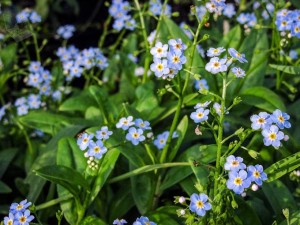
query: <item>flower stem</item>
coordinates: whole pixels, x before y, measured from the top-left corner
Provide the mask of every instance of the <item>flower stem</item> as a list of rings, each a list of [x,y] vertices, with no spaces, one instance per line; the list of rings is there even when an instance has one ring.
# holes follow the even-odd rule
[[[29,28],[32,34],[33,38],[34,44],[36,55],[37,61],[41,62],[40,52],[39,49],[38,45],[37,36],[31,24],[29,22]]]
[[[36,211],[44,209],[60,203],[61,202],[66,201],[74,197],[70,194],[68,195],[67,195],[60,197],[56,199],[51,200],[47,202],[41,204],[37,206],[36,207]]]

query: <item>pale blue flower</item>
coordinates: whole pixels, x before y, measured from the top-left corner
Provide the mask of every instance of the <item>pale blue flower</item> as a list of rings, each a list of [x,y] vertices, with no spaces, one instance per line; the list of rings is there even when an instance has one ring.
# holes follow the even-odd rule
[[[138,145],[140,141],[141,142],[145,140],[145,136],[143,134],[143,130],[139,128],[137,130],[135,127],[131,127],[131,129],[130,127],[126,136],[126,138],[127,140],[132,142],[133,145]]]
[[[276,123],[276,124],[280,129],[289,128],[291,127],[291,123],[288,121],[290,118],[290,116],[286,113],[282,112],[278,109],[276,109],[270,117],[273,122]]]
[[[230,171],[237,171],[242,170],[246,168],[246,166],[243,162],[243,158],[239,157],[236,157],[232,155],[231,155],[226,158],[226,163],[224,165],[224,169]]]
[[[195,111],[197,112],[192,112],[190,116],[191,119],[194,120],[195,123],[198,123],[208,120],[209,109],[199,108]]]
[[[269,146],[272,145],[274,147],[279,147],[281,143],[280,144],[280,140],[284,139],[284,133],[280,131],[278,127],[274,125],[273,125],[268,128],[267,128],[262,131],[262,135],[264,136],[264,142],[265,146]]]
[[[229,178],[226,183],[228,189],[232,190],[237,194],[242,194],[244,191],[244,189],[249,187],[251,183],[250,179],[248,179],[247,173],[245,170],[241,170],[239,171],[233,171],[229,172]]]
[[[261,186],[263,181],[267,180],[267,175],[263,170],[263,166],[259,165],[252,166],[252,165],[247,167],[248,175],[248,179],[249,177],[250,181],[254,181],[257,185]]]
[[[193,212],[200,216],[204,216],[206,213],[206,211],[210,210],[212,207],[210,203],[208,201],[208,196],[205,194],[199,194],[199,195],[195,193],[190,196],[190,202],[189,209]]]
[[[113,134],[113,132],[108,130],[108,127],[107,126],[103,126],[99,131],[96,131],[96,138],[100,140],[105,140],[109,139],[109,136]]]
[[[98,159],[101,159],[104,153],[105,154],[107,152],[107,148],[106,148],[101,140],[97,140],[96,142],[92,141],[89,142],[89,145],[88,156],[90,156],[94,157]]]

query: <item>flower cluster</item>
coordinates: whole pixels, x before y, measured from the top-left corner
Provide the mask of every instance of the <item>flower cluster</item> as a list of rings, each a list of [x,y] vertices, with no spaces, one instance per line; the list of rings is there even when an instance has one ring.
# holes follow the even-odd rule
[[[120,219],[116,219],[113,221],[113,225],[123,225],[127,223],[127,221],[123,219],[119,220]]]
[[[133,117],[131,116],[126,117],[122,117],[116,125],[117,128],[125,130],[128,130],[128,133],[126,135],[126,139],[132,143],[134,145],[138,145],[138,144],[146,139],[144,135],[144,132],[148,130],[151,130],[150,124],[148,121],[144,121],[141,119],[140,118],[136,119],[133,122]]]
[[[5,217],[4,220],[4,225],[29,225],[29,223],[34,219],[34,215],[30,215],[30,210],[26,209],[32,204],[31,202],[27,202],[27,200],[26,199],[18,203],[13,203],[11,204],[8,217]]]
[[[142,216],[141,217],[136,219],[136,221],[132,224],[135,225],[155,225],[157,224],[149,220],[149,218]]]
[[[16,15],[16,19],[17,23],[24,23],[28,22],[33,23],[37,23],[41,22],[41,17],[38,13],[33,10],[29,9],[25,9],[23,10],[19,13]]]
[[[166,131],[158,135],[156,139],[155,139],[153,143],[154,143],[154,144],[159,150],[163,149],[166,144],[168,138],[170,133],[169,131]],[[172,138],[177,138],[178,136],[177,132],[175,132],[177,131],[173,132]]]
[[[258,185],[261,186],[263,181],[267,180],[267,176],[265,172],[264,174],[263,168],[261,165],[257,165],[253,166],[251,165],[246,168],[246,166],[243,162],[243,158],[231,155],[227,157],[226,162],[224,165],[224,169],[230,172],[228,173],[229,178],[226,183],[228,189],[232,190],[237,194],[242,194],[244,191],[244,189],[249,188],[251,184],[251,182],[255,182],[257,186]]]
[[[80,134],[77,140],[77,144],[82,151],[88,150],[85,154],[85,156],[89,158],[90,162],[90,163],[87,163],[93,167],[94,167],[94,164],[92,164],[96,158],[98,160],[102,158],[105,153],[107,152],[107,148],[104,145],[105,141],[109,138],[110,135],[112,135],[112,131],[109,131],[107,126],[103,126],[100,130],[96,131],[96,135],[92,134],[84,133]],[[95,136],[96,140],[93,140]],[[94,157],[92,158],[89,157]]]
[[[68,39],[72,37],[74,32],[76,31],[74,30],[76,30],[74,25],[63,25],[65,26],[60,26],[57,30],[57,35],[62,38],[64,39]]]
[[[243,25],[246,27],[244,28],[253,27],[257,24],[257,17],[256,19],[255,13],[241,13],[237,18],[237,22],[238,22]]]
[[[203,103],[199,103],[194,106],[194,109],[196,109],[196,111],[191,113],[190,118],[196,123],[200,123],[208,120],[208,115],[210,111],[211,110],[205,108],[208,107],[211,102],[209,101],[207,101]]]
[[[134,30],[136,26],[136,21],[129,15],[128,14],[130,11],[130,5],[128,1],[118,0],[113,0],[112,3],[112,4],[109,8],[109,13],[115,20],[113,24],[113,28],[118,31],[123,30],[121,29],[125,28],[129,30]]]
[[[227,50],[222,47],[218,47],[220,48],[210,48],[207,52],[207,56],[212,58],[210,60],[206,65],[205,68],[209,73],[216,74],[221,72],[225,72],[227,71],[229,66],[232,64],[233,60],[236,60],[242,63],[248,62],[247,61],[244,54],[240,53],[236,50],[234,48],[230,48],[229,47],[228,52],[231,57],[227,58],[228,57],[220,58],[218,57],[225,51]],[[240,78],[246,76],[245,71],[238,67],[232,67],[231,72],[238,78]]]
[[[14,104],[16,107],[18,117],[19,116],[25,115],[28,114],[28,110],[31,109],[38,109],[45,104],[41,100],[40,95],[30,94],[27,98],[23,97],[17,98]]]
[[[164,79],[172,79],[182,68],[183,64],[187,63],[186,62],[186,58],[184,55],[184,51],[187,47],[182,41],[181,39],[170,39],[167,44],[162,44],[161,42],[157,42],[150,52],[153,56],[153,62],[150,67],[151,71],[153,71],[155,75],[156,76],[160,78],[161,77]]]
[[[281,143],[280,141],[285,138],[284,133],[278,129],[290,128],[291,126],[290,122],[288,121],[290,117],[287,113],[282,112],[278,109],[276,109],[271,115],[265,112],[261,112],[257,115],[251,115],[250,119],[252,123],[251,125],[252,129],[257,130],[261,129],[262,130],[262,134],[264,138],[264,144],[267,146],[279,147]]]
[[[288,32],[293,36],[300,38],[300,11],[298,10],[291,10],[283,9],[279,11],[278,11],[276,15],[276,19],[275,23],[279,31]]]
[[[149,6],[149,10],[153,15],[158,16],[162,13],[163,6],[160,0],[152,0],[149,2],[150,8]],[[167,4],[166,4],[165,8],[164,15],[170,16],[171,14],[171,6]]]
[[[80,77],[84,71],[84,70],[88,70],[94,67],[97,67],[101,69],[101,70],[105,69],[108,65],[107,59],[103,54],[99,48],[94,48],[90,47],[90,48],[79,51],[76,47],[72,46],[68,46],[70,47],[61,47],[57,50],[56,54],[60,59],[63,65],[64,73],[66,76],[66,80],[69,81],[73,79],[75,77]]]
[[[225,0],[211,0],[205,4],[206,8],[210,13],[214,13],[221,14],[223,9],[227,6],[226,5]]]
[[[32,61],[29,66],[28,71],[29,69],[29,74],[27,78],[25,79],[25,83],[29,86],[37,88],[39,90],[39,94],[49,96],[51,93],[51,85],[50,85],[52,78],[52,76],[49,71],[45,69],[42,67],[40,62],[36,61]]]

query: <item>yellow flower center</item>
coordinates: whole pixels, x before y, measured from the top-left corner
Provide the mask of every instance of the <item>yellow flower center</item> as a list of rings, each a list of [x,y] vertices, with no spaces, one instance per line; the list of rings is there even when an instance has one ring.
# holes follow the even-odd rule
[[[279,115],[278,120],[283,123],[285,121],[283,117],[281,115],[280,117]]]
[[[23,206],[24,205],[20,204],[16,207],[17,209],[18,210],[19,210],[23,208]]]
[[[259,118],[258,121],[258,123],[262,124],[265,123],[265,119],[263,118]]]
[[[275,133],[271,133],[269,136],[270,139],[272,140],[276,140],[277,136]]]
[[[212,65],[215,67],[219,67],[220,65],[220,63],[218,62],[216,62]]]
[[[94,152],[98,153],[99,151],[100,153],[100,149],[97,145],[95,148],[94,146]]]
[[[26,217],[24,216],[22,216],[19,218],[19,222],[24,223],[26,222]]]
[[[161,48],[157,48],[157,53],[162,53],[162,49]]]
[[[88,138],[84,138],[83,141],[84,143],[88,142]]]
[[[201,112],[200,111],[197,115],[198,118],[202,118],[203,117],[203,113]]]
[[[11,220],[9,220],[7,224],[8,225],[13,225],[13,221]]]
[[[203,208],[204,207],[204,203],[200,200],[196,202],[197,207],[199,208]]]
[[[234,179],[234,184],[239,186],[242,185],[243,182],[241,178],[239,177],[238,177]]]
[[[133,135],[133,138],[138,138],[139,137],[138,133],[133,133],[132,137]]]
[[[236,167],[237,165],[238,167],[239,163],[237,160],[233,160],[235,161],[232,161],[232,166]]]
[[[258,171],[254,171],[253,174],[254,177],[259,178],[260,177],[260,173]]]
[[[180,60],[178,56],[174,56],[173,58],[173,62],[176,63],[180,62]]]
[[[158,64],[157,67],[157,69],[161,71],[162,69],[163,71],[163,65],[162,64]]]
[[[178,49],[181,49],[181,44],[178,43],[174,46]]]

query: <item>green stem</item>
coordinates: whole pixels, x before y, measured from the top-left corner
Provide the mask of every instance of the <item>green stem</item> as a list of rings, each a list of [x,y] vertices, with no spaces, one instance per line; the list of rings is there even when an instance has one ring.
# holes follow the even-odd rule
[[[34,44],[36,55],[37,61],[41,62],[40,52],[39,49],[38,45],[37,36],[31,24],[29,22],[29,28],[32,34],[33,38]]]
[[[110,55],[115,54],[115,51],[117,47],[120,43],[122,41],[124,34],[125,36],[126,31],[124,28],[119,35],[114,45],[110,46],[109,51],[110,51]]]
[[[100,49],[102,48],[106,37],[108,33],[108,27],[111,21],[112,17],[111,18],[110,14],[104,23],[104,27],[103,32],[100,38],[99,43],[98,45]]]
[[[141,25],[142,33],[146,50],[146,56],[144,64],[144,68],[143,81],[141,82],[145,83],[147,80],[147,74],[151,59],[150,51],[150,47],[147,38],[147,33],[145,25],[145,22],[143,17],[143,13],[142,11],[138,0],[134,0],[135,5],[139,14],[139,17]]]
[[[33,155],[34,152],[33,147],[27,132],[23,125],[16,119],[15,121],[18,127],[19,127],[23,134],[25,138],[26,142],[27,143],[30,155]]]
[[[218,135],[217,148],[216,167],[216,171],[214,177],[214,196],[216,196],[218,191],[218,181],[219,175],[221,171],[220,159],[221,159],[222,148],[223,142],[222,143],[223,135],[223,127],[225,108],[226,90],[226,74],[223,74],[223,83],[222,96],[221,107],[221,111],[219,119]]]
[[[161,164],[147,165],[136,169],[122,175],[110,179],[109,183],[114,183],[131,177],[134,176],[144,173],[159,169],[172,167],[183,166],[191,166],[191,163],[187,162],[175,162],[171,163],[165,163]]]
[[[74,197],[70,194],[71,195],[66,195],[58,198],[56,199],[51,200],[47,202],[41,204],[37,206],[36,207],[36,211],[41,210],[46,208],[51,207],[64,201],[66,201]]]

